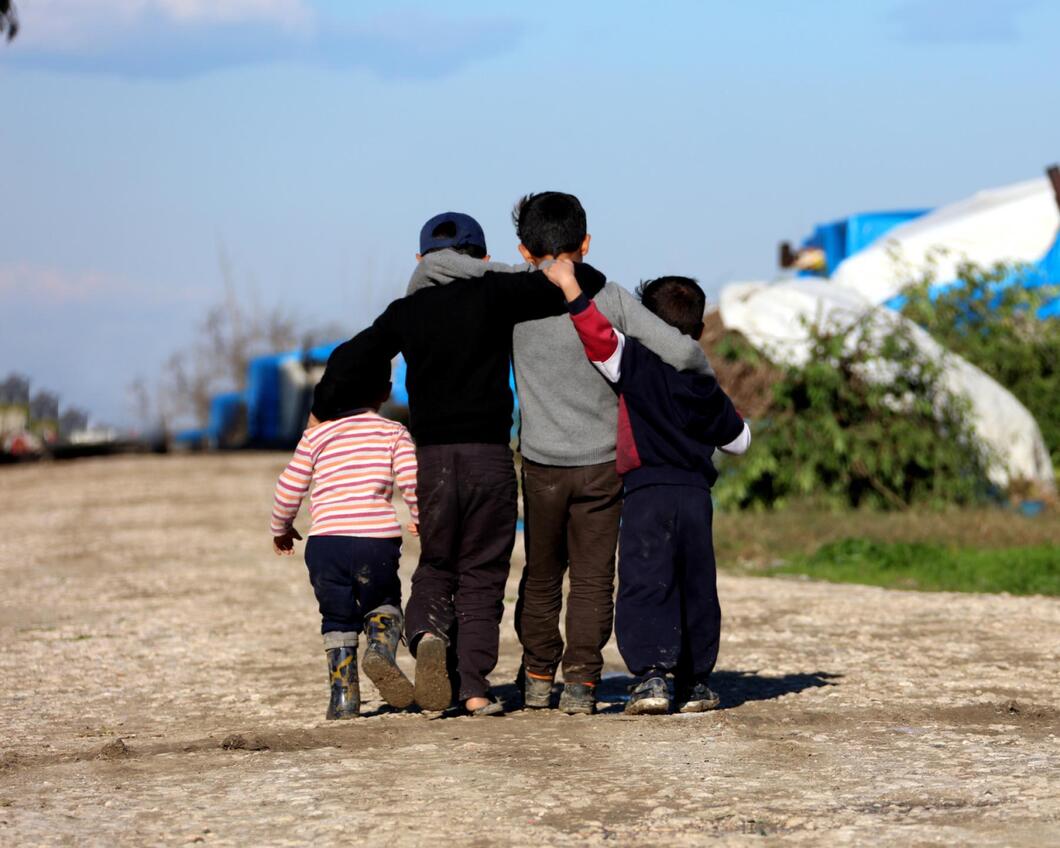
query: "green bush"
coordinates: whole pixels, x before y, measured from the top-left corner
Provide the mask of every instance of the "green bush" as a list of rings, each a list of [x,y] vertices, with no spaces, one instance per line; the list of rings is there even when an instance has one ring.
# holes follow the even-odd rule
[[[960,269],[957,281],[936,296],[929,293],[934,277],[929,273],[902,292],[908,297],[902,313],[922,326],[943,346],[970,361],[1011,391],[1037,419],[1055,466],[1060,465],[1060,319],[1041,320],[1035,315],[1039,307],[1060,294],[1060,287],[1050,286],[1028,289],[1018,283],[1027,270],[1000,265],[988,270],[966,263]],[[999,287],[1007,279],[1016,284]]]
[[[723,462],[715,496],[721,508],[773,508],[794,499],[809,500],[832,507],[864,506],[899,510],[915,504],[965,504],[981,499],[988,487],[986,473],[989,458],[974,437],[968,424],[967,403],[944,390],[938,365],[921,354],[904,326],[876,319],[876,313],[870,313],[843,331],[810,326],[811,352],[806,365],[781,368],[768,416],[756,422],[752,450],[735,462]],[[887,380],[880,380],[881,367],[886,369]],[[866,379],[871,371],[877,379]]]

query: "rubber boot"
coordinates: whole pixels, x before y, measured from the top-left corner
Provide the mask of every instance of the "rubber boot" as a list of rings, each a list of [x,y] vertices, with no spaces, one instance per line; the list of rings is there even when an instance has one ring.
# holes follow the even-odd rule
[[[367,677],[374,683],[383,699],[391,706],[401,709],[408,707],[413,702],[414,692],[412,684],[396,663],[396,654],[403,626],[401,613],[396,607],[387,606],[371,611],[364,621],[367,646],[362,662],[362,667]]]
[[[357,649],[356,634],[353,634],[353,644],[342,645],[335,647],[327,647],[329,634],[325,634],[325,641],[330,680],[330,700],[326,715],[327,720],[347,719],[359,716],[360,702],[359,684],[357,670]]]

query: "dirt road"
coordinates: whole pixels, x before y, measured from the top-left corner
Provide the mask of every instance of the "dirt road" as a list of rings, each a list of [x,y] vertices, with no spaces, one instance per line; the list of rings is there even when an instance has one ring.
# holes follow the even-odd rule
[[[428,719],[418,714],[377,714],[348,723],[325,722],[326,678],[316,612],[301,560],[273,557],[266,529],[271,487],[282,456],[251,455],[118,459],[0,469],[0,845],[512,845],[870,844],[1060,845],[1060,603],[1056,599],[909,593],[785,580],[722,577],[721,590],[726,617],[717,686],[725,708],[711,715],[631,718],[622,715],[623,667],[611,644],[606,713],[594,718],[518,713],[500,719]],[[511,681],[519,658],[509,618],[495,682]],[[368,713],[381,706],[368,686]]]

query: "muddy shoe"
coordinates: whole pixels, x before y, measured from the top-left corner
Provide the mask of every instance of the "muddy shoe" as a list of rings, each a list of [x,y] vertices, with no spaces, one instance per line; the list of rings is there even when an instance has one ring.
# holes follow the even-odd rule
[[[447,668],[447,646],[444,640],[433,634],[427,633],[420,638],[416,653],[416,665],[414,695],[415,702],[425,711],[439,711],[447,709],[452,702],[453,692]]]
[[[354,645],[326,649],[331,688],[330,700],[326,715],[327,720],[355,718],[359,715],[360,701],[359,686],[356,661],[358,648]]]
[[[397,611],[375,610],[365,618],[365,628],[367,647],[362,662],[362,667],[367,677],[374,683],[380,694],[389,705],[401,709],[408,707],[414,701],[414,690],[412,684],[396,663],[396,654],[402,628],[401,616]]]
[[[524,706],[528,709],[546,709],[550,707],[553,682],[552,678],[545,678],[524,674],[523,682]]]
[[[695,713],[708,711],[717,708],[720,703],[720,697],[705,684],[698,683],[690,689],[685,689],[679,692],[676,698],[677,708],[680,713]]]
[[[633,688],[630,699],[625,708],[626,713],[632,715],[657,715],[668,714],[670,709],[670,698],[666,680],[661,677],[651,677],[641,682]]]
[[[562,712],[572,715],[578,714],[591,715],[595,712],[595,706],[596,702],[594,685],[582,683],[565,683],[559,701],[558,709]]]

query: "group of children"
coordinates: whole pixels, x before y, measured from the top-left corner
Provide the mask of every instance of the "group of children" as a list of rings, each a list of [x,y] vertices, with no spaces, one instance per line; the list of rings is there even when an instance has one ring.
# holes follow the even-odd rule
[[[360,709],[356,660],[360,632],[367,638],[362,668],[391,706],[445,711],[455,698],[469,715],[495,715],[506,709],[490,690],[488,676],[496,664],[505,585],[516,532],[518,489],[510,443],[513,404],[508,371],[513,366],[519,395],[526,557],[516,610],[516,628],[524,650],[518,683],[527,709],[549,708],[558,669],[565,680],[557,707],[567,713],[594,713],[603,651],[614,627],[622,656],[635,679],[626,711],[636,714],[703,711],[719,704],[708,684],[717,656],[720,622],[712,539],[713,451],[743,453],[751,442],[749,430],[719,386],[699,345],[706,299],[694,279],[668,276],[641,285],[639,302],[584,261],[590,245],[584,209],[573,195],[549,192],[523,197],[513,215],[524,266],[491,263],[481,226],[467,215],[446,212],[425,223],[408,294],[395,302],[366,330],[336,348],[315,391],[309,426],[277,486],[272,526],[275,551],[291,555],[297,534],[292,521],[309,489],[312,524],[304,555],[320,608],[332,687],[328,718],[352,717]],[[421,554],[403,615],[397,570],[402,530],[390,501],[395,483],[401,490],[421,539]],[[389,391],[390,362],[400,352],[406,358],[411,432],[377,414]],[[402,631],[416,662],[414,683],[397,667],[396,652]],[[564,644],[559,627],[564,573],[570,580]],[[614,600],[615,552],[620,540],[617,614]]]

